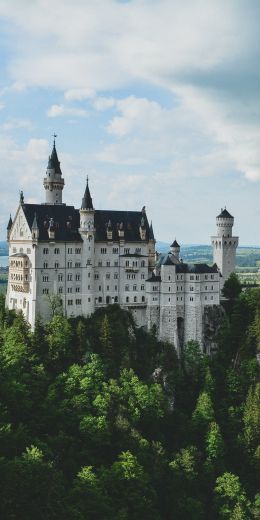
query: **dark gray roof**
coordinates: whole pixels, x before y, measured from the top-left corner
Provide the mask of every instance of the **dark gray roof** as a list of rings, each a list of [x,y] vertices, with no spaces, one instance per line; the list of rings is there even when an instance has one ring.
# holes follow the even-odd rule
[[[223,209],[222,209],[220,214],[216,217],[219,218],[233,218],[233,216],[225,209],[227,208]]]
[[[49,157],[47,169],[54,169],[55,171],[55,173],[62,175],[62,173],[60,167],[60,162],[58,159],[58,157],[55,144],[55,140],[54,140],[52,152],[50,157],[49,155]]]
[[[81,210],[82,209],[93,209],[93,205],[92,200],[90,193],[88,182],[88,178],[87,177],[87,182],[85,191],[84,196],[82,200]]]
[[[176,273],[194,273],[198,274],[211,273],[217,273],[218,271],[216,264],[212,266],[208,266],[207,264],[189,264],[181,263],[177,265],[176,266]]]
[[[53,219],[55,235],[55,241],[77,241],[82,242],[82,239],[78,231],[80,224],[79,211],[72,206],[61,205],[35,204],[24,204],[23,209],[29,226],[31,230],[32,228],[35,216],[36,215],[38,230],[39,228],[39,241],[49,241],[48,231],[51,219]]]
[[[171,247],[178,248],[176,247],[180,248],[180,247],[177,241],[176,242],[176,238],[173,243],[172,243],[170,247]]]
[[[163,259],[161,263],[161,265],[170,265],[170,266],[174,265],[171,259],[170,255],[166,255]]]
[[[37,224],[39,231],[39,241],[49,241],[48,230],[51,218],[53,218],[55,234],[55,241],[83,241],[78,230],[80,226],[80,219],[79,210],[71,206],[62,205],[34,204],[24,204],[23,209],[30,229],[32,229],[35,215],[36,213]],[[149,224],[146,216],[140,211],[124,211],[102,210],[96,210],[94,214],[95,241],[107,241],[107,228],[109,220],[111,224],[110,231],[112,230],[112,238],[114,242],[119,242],[118,230],[120,226],[124,231],[124,240],[127,242],[147,242],[149,239]],[[140,228],[142,216],[144,219],[144,226],[146,230],[146,240],[142,241],[140,237]]]
[[[149,282],[161,282],[161,276],[152,275],[152,277],[151,277],[145,281]]]
[[[124,230],[124,238],[126,242],[143,242],[140,237],[140,233],[139,229],[141,225],[141,219],[143,218],[144,227],[146,231],[146,243],[149,239],[149,225],[146,214],[141,211],[96,210],[94,216],[94,223],[96,232],[95,237],[95,241],[107,241],[107,234],[106,232],[109,220],[111,224],[110,231],[112,231],[113,241],[119,241],[118,230],[119,228]]]

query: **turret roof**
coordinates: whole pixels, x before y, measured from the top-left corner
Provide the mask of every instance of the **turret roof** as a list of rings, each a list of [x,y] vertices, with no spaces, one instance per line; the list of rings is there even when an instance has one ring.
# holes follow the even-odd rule
[[[13,221],[12,223],[11,213],[10,216],[9,221],[7,226],[7,230],[10,230],[12,226]]]
[[[60,162],[58,159],[57,151],[56,148],[55,139],[54,139],[52,152],[50,156],[49,157],[47,169],[54,169],[55,171],[55,173],[62,175],[61,169],[60,166]]]
[[[153,229],[152,222],[151,220],[151,223],[149,227],[149,239],[151,240],[155,240]]]
[[[219,218],[233,218],[233,217],[226,209],[225,207],[224,209],[222,209],[220,214],[216,217]]]
[[[170,247],[179,248],[180,248],[180,246],[176,240],[176,238],[173,243],[172,243]]]
[[[91,197],[88,183],[88,179],[87,177],[87,182],[85,192],[82,201],[81,209],[93,209],[92,197]]]

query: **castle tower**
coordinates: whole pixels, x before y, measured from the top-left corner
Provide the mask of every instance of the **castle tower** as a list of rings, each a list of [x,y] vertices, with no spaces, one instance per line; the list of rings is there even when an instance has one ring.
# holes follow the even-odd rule
[[[213,261],[218,267],[223,277],[220,280],[220,285],[222,289],[225,281],[227,280],[231,273],[235,271],[235,267],[236,249],[238,245],[238,237],[232,237],[232,229],[234,222],[234,217],[225,209],[221,209],[221,213],[216,217],[217,230],[217,234],[211,237],[211,242],[213,249]]]
[[[179,260],[180,250],[180,246],[176,240],[176,238],[173,243],[172,243],[170,247],[171,253],[174,256]]]
[[[85,192],[82,201],[80,212],[80,225],[79,232],[83,241],[83,250],[82,257],[84,260],[84,266],[82,282],[82,307],[84,315],[87,316],[94,312],[94,265],[95,261],[94,254],[94,236],[95,232],[94,227],[94,215],[95,211],[93,207],[92,198],[90,192],[87,177],[87,182]]]
[[[60,167],[60,162],[58,159],[55,142],[55,137],[54,139],[52,153],[49,157],[46,175],[43,182],[46,191],[46,195],[45,204],[62,204],[62,192],[64,185],[64,180],[62,177],[62,173]]]

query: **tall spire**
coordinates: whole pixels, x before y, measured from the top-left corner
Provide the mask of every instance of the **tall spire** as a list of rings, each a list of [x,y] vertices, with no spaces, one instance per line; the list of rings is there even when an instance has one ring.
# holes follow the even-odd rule
[[[59,161],[57,153],[55,140],[56,134],[54,134],[53,148],[52,151],[51,155],[49,157],[47,169],[54,169],[55,171],[55,173],[62,175],[61,169],[60,166],[60,161]]]
[[[12,222],[13,224],[12,220],[11,213],[10,216],[9,221],[7,226],[7,230],[10,230],[12,226]]]
[[[154,240],[154,233],[153,231],[152,220],[149,227],[149,238],[150,240]]]
[[[87,178],[87,182],[85,191],[84,196],[82,200],[81,210],[82,209],[92,209],[93,211],[94,207],[93,209],[92,196],[91,198],[88,182],[88,176]]]

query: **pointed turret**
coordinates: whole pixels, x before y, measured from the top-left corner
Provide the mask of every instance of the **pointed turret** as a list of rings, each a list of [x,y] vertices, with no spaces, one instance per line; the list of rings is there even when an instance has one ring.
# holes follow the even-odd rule
[[[59,161],[57,152],[56,147],[55,139],[54,139],[52,152],[50,156],[49,157],[47,169],[54,169],[56,174],[62,175],[61,169],[60,166],[60,161]]]
[[[64,179],[62,178],[62,174],[60,166],[60,162],[58,158],[57,150],[56,149],[55,138],[54,139],[52,152],[49,158],[47,168],[46,175],[44,179],[44,187],[46,191],[46,204],[62,204],[62,192],[64,185]],[[54,137],[56,137],[55,133]]]
[[[7,241],[8,241],[10,237],[10,233],[12,226],[13,223],[12,218],[10,213],[9,223],[8,221],[7,230]]]
[[[153,228],[152,224],[152,220],[149,227],[149,239],[154,241],[155,240]]]
[[[171,254],[179,260],[180,250],[180,246],[177,241],[176,238],[171,245],[170,247],[171,249]]]
[[[37,240],[39,237],[39,229],[37,221],[37,216],[35,211],[34,215],[34,219],[32,225],[32,236],[33,240]]]
[[[93,207],[92,198],[90,194],[89,186],[88,181],[88,176],[87,178],[87,182],[85,191],[84,196],[82,200],[81,210],[82,209],[88,209],[92,210],[94,209]]]

